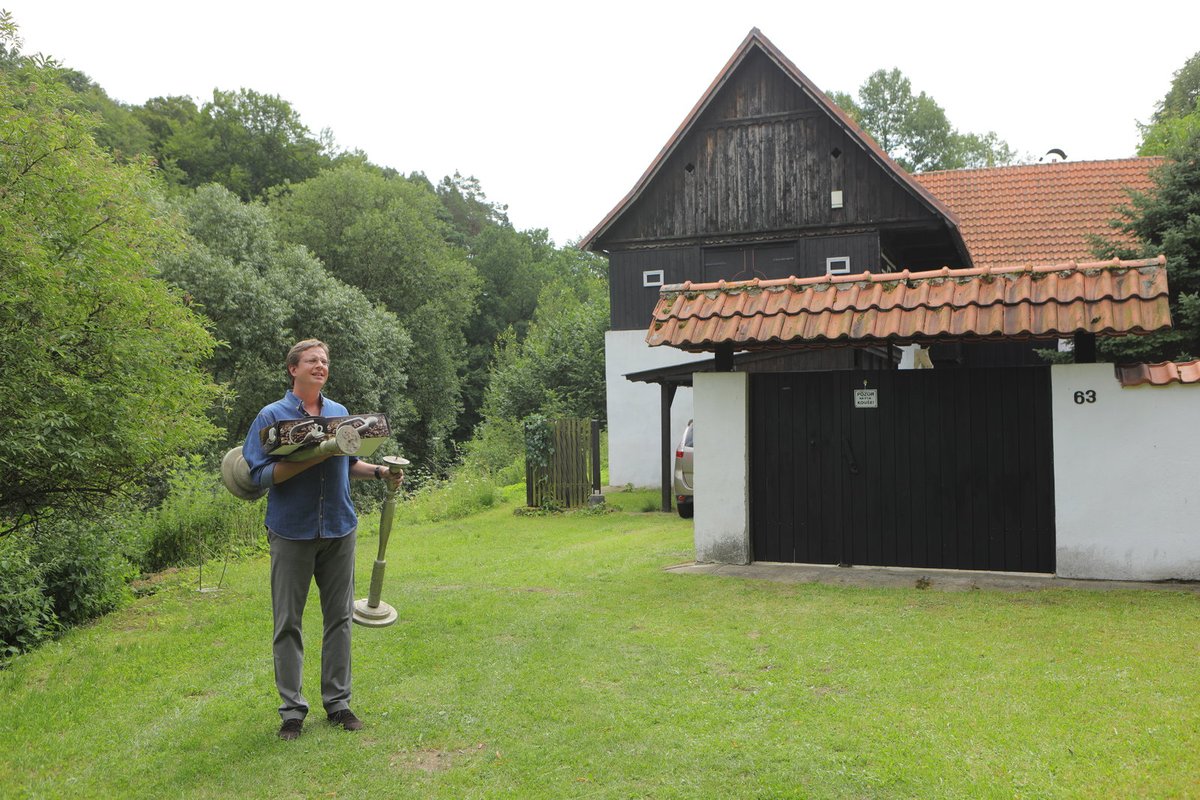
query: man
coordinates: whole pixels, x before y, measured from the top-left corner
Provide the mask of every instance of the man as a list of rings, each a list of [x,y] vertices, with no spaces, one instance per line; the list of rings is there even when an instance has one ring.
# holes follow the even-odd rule
[[[316,579],[322,612],[321,699],[329,722],[351,732],[362,728],[362,723],[349,707],[351,691],[351,634],[354,599],[354,564],[357,520],[349,492],[349,479],[388,479],[399,485],[404,473],[393,474],[387,469],[349,456],[325,456],[303,461],[286,461],[265,454],[258,431],[282,420],[313,416],[348,416],[347,409],[321,393],[329,377],[329,348],[317,339],[305,339],[290,348],[285,364],[292,387],[282,399],[260,410],[242,448],[253,481],[269,490],[266,518],[271,559],[270,575],[274,626],[273,646],[275,677],[281,700],[279,738],[292,741],[300,735],[309,707],[301,692],[303,657],[302,617],[312,579]]]

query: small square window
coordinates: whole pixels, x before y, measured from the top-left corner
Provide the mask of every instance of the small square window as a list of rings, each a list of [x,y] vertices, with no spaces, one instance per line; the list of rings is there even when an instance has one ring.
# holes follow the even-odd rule
[[[830,257],[826,259],[827,275],[850,274],[850,256],[839,256],[837,257]]]
[[[643,287],[660,287],[664,285],[664,270],[649,270],[643,272]]]

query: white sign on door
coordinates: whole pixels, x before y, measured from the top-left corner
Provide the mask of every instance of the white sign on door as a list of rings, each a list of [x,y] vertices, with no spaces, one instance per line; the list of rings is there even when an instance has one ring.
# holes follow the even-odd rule
[[[878,389],[853,389],[854,397],[854,408],[878,408]]]

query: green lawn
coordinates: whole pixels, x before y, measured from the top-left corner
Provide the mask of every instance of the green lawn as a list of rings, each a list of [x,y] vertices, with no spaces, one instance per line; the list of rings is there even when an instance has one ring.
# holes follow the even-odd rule
[[[509,505],[458,522],[396,529],[391,539],[384,599],[399,608],[402,622],[388,629],[355,629],[355,708],[368,727],[357,735],[329,728],[320,711],[316,673],[320,623],[314,595],[310,610],[307,694],[318,705],[298,742],[279,741],[269,641],[271,627],[265,558],[231,565],[221,593],[197,594],[194,574],[166,581],[157,594],[27,656],[0,674],[0,795],[5,797],[748,798],[1200,797],[1200,597],[1184,591],[952,592],[781,584],[665,573],[663,567],[691,558],[691,524],[669,514],[630,512],[517,517]],[[365,596],[377,540],[366,532],[360,541],[359,594]]]

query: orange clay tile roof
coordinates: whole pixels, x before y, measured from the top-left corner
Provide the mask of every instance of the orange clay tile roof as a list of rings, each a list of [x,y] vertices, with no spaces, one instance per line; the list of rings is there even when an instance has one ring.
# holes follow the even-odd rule
[[[1170,326],[1165,258],[1031,267],[948,269],[916,273],[907,272],[697,284],[689,283],[662,286],[646,339],[650,346],[667,345],[694,352],[715,351],[718,345],[727,344],[738,350],[891,342],[968,341],[1014,338],[1055,338],[1079,332],[1098,334],[1147,333]]]
[[[1165,161],[1161,158],[1135,158],[1122,160],[1065,162],[1006,167],[932,172],[912,176],[957,215],[962,234],[975,266],[1062,263],[1093,258],[1089,234],[1121,239],[1107,223],[1117,217],[1116,209],[1129,203],[1128,189],[1145,192],[1153,189],[1152,171]]]
[[[1117,376],[1122,386],[1136,386],[1142,384],[1149,384],[1155,386],[1162,386],[1175,382],[1183,384],[1200,384],[1200,360],[1186,362],[1168,362],[1152,364],[1139,364],[1117,365],[1116,370]]]

